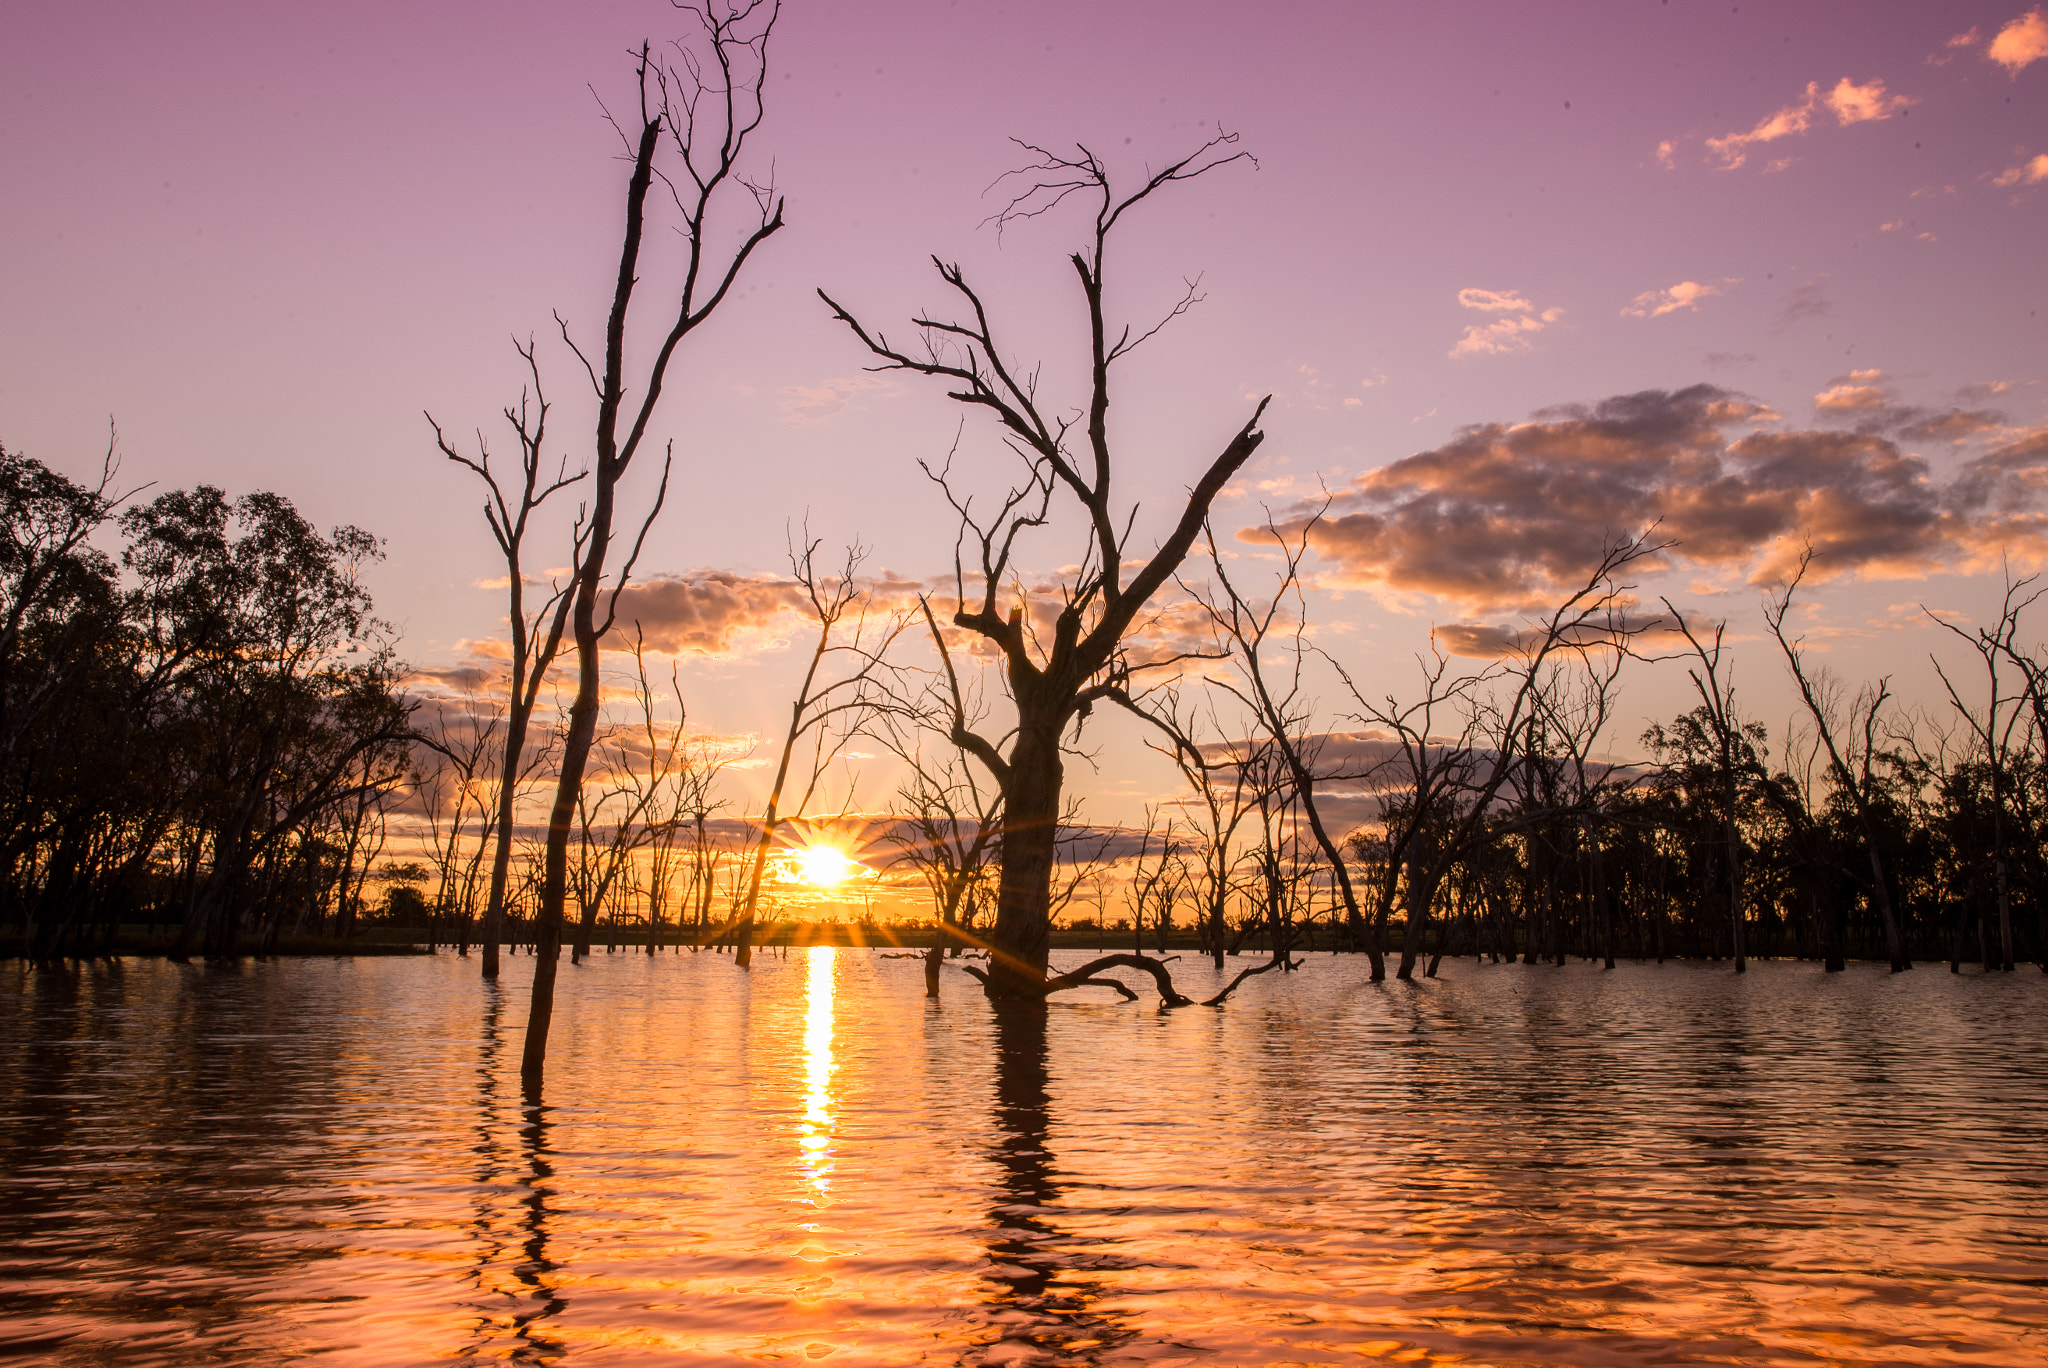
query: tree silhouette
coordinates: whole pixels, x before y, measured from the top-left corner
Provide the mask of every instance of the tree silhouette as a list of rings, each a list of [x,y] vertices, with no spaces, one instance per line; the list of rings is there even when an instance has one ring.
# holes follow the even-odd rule
[[[1131,572],[1134,507],[1120,503],[1111,484],[1115,468],[1108,420],[1116,365],[1199,299],[1192,281],[1163,319],[1143,332],[1112,330],[1105,316],[1104,289],[1110,238],[1127,213],[1165,187],[1249,157],[1231,149],[1237,135],[1221,133],[1122,192],[1102,162],[1084,147],[1069,156],[1023,144],[1039,160],[1013,174],[1022,187],[994,217],[998,227],[1046,214],[1072,197],[1093,206],[1088,245],[1070,256],[1087,311],[1089,383],[1075,416],[1064,416],[1039,396],[1037,370],[1021,370],[1006,356],[986,303],[958,266],[933,258],[940,277],[960,299],[964,320],[916,316],[923,344],[918,355],[898,348],[822,291],[821,298],[881,363],[875,369],[910,371],[946,382],[951,399],[991,412],[1025,469],[988,518],[955,486],[949,464],[926,472],[939,486],[961,522],[955,557],[955,625],[978,634],[999,652],[1016,718],[1010,733],[995,740],[961,723],[951,738],[989,771],[1003,792],[1002,864],[986,991],[993,997],[1042,997],[1056,981],[1048,978],[1051,890],[1064,779],[1062,748],[1068,729],[1100,702],[1129,702],[1133,675],[1145,667],[1130,660],[1125,647],[1141,613],[1186,557],[1216,496],[1259,447],[1265,399],[1203,469],[1168,537]],[[1079,554],[1061,558],[1079,567],[1063,577],[1049,623],[1039,623],[1019,580],[1018,539],[1051,521],[1056,496],[1074,505],[1084,529]]]

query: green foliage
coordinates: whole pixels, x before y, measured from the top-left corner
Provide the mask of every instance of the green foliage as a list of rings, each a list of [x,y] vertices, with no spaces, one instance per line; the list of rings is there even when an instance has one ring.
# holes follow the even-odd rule
[[[280,494],[256,493],[232,500],[212,485],[170,492],[119,512],[106,474],[94,489],[27,458],[0,450],[0,857],[0,917],[35,927],[33,953],[50,953],[140,904],[171,906],[186,922],[180,948],[233,946],[252,913],[273,936],[289,915],[296,930],[331,916],[342,932],[367,856],[361,826],[398,778],[410,732],[396,662],[359,571],[380,554],[375,537],[349,526],[322,535]],[[93,537],[117,533],[124,542],[117,559],[92,544]]]

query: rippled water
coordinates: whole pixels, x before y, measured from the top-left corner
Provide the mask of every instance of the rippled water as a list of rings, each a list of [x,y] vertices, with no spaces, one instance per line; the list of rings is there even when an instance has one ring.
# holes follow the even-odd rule
[[[516,1074],[527,959],[494,991],[460,958],[0,969],[0,1352],[55,1364],[411,1364],[456,1359],[591,1363],[910,1363],[2025,1364],[2048,1356],[2048,981],[2036,971],[1987,976],[1763,964],[1741,979],[1715,966],[1450,966],[1436,983],[1368,985],[1361,962],[1316,955],[1299,975],[1253,979],[1226,1008],[1163,1012],[1091,989],[1040,1013],[997,1014],[951,969],[942,1002],[926,1002],[916,961],[816,948],[759,960],[749,976],[715,955],[605,956],[567,967],[544,1105],[523,1105]],[[1205,963],[1181,960],[1183,987],[1209,982]]]

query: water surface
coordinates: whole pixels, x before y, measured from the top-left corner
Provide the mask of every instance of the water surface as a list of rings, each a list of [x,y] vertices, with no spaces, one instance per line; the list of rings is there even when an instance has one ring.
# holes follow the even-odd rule
[[[1129,1364],[2022,1364],[2048,1359],[2048,979],[2033,970],[1990,976],[1762,964],[1740,979],[1718,965],[1447,966],[1435,983],[1369,985],[1363,962],[1317,955],[1300,974],[1252,979],[1226,1008],[1163,1012],[1092,989],[1037,1012],[995,1014],[954,969],[937,1004],[923,999],[920,965],[872,951],[812,949],[759,958],[750,974],[713,955],[608,955],[564,971],[551,1073],[540,1106],[522,1101],[516,1073],[528,958],[495,990],[460,957],[0,969],[0,1353],[58,1365],[534,1363]],[[1173,966],[1190,990],[1210,982],[1205,962]]]

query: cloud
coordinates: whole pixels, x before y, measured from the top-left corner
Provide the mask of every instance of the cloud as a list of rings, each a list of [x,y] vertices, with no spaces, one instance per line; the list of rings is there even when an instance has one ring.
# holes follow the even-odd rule
[[[1882,80],[1875,79],[1859,87],[1844,77],[1822,100],[1833,113],[1841,126],[1885,119],[1894,113],[1911,106],[1914,102],[1910,97],[1887,94]]]
[[[1715,286],[1687,280],[1666,289],[1647,291],[1637,296],[1620,311],[1623,316],[1646,318],[1660,317],[1682,310],[1697,311],[1701,299],[1722,295],[1723,291]]]
[[[881,397],[892,397],[904,391],[898,382],[880,376],[864,375],[855,377],[832,377],[810,386],[786,386],[781,389],[783,422],[797,426],[809,426],[821,423],[845,410],[858,394],[871,393]]]
[[[1818,553],[1817,573],[1869,578],[1911,576],[1994,563],[2004,548],[2027,560],[2047,549],[2048,438],[2012,441],[1966,465],[1945,485],[1925,461],[1876,431],[1757,430],[1777,416],[1755,401],[1708,384],[1674,392],[1650,391],[1540,412],[1529,422],[1467,427],[1446,444],[1361,475],[1342,491],[1310,535],[1312,545],[1348,586],[1440,596],[1479,610],[1527,609],[1577,585],[1601,552],[1617,538],[1654,526],[1675,544],[1643,567],[1646,572],[1687,568],[1766,583],[1783,574],[1809,542]],[[1282,514],[1281,533],[1299,535],[1309,520],[1306,504]],[[1239,540],[1268,541],[1265,529],[1246,529]]]
[[[768,575],[746,576],[726,571],[700,570],[683,574],[655,576],[629,583],[618,600],[617,619],[628,641],[636,623],[650,648],[668,654],[730,655],[743,640],[754,645],[778,644],[809,606],[800,585],[789,577]]]
[[[1815,395],[1815,412],[1820,421],[1848,424],[1860,432],[1885,434],[1913,442],[1943,441],[1953,443],[2003,428],[2006,416],[1994,410],[1952,408],[1937,411],[1901,402],[1889,378],[1879,369],[1863,369],[1830,380],[1828,388]]]
[[[1675,169],[1675,141],[1666,139],[1659,142],[1654,155],[1659,165],[1668,170]]]
[[[1459,290],[1457,298],[1462,307],[1482,312],[1503,315],[1490,322],[1468,326],[1463,336],[1446,354],[1453,357],[1506,354],[1530,349],[1530,338],[1561,318],[1564,311],[1556,306],[1537,312],[1535,305],[1515,291],[1501,292],[1475,288]]]
[[[1841,127],[1884,119],[1914,103],[1911,98],[1888,93],[1881,78],[1859,85],[1845,77],[1824,94],[1817,82],[1809,82],[1801,99],[1764,117],[1748,133],[1731,133],[1705,142],[1724,170],[1734,170],[1746,163],[1751,148],[1807,132],[1822,109],[1832,112]]]
[[[2041,9],[2037,7],[2007,23],[1990,43],[1985,52],[1986,58],[1999,64],[2014,76],[2034,61],[2048,56],[2048,20],[2044,20]]]
[[[1709,369],[1718,371],[1743,369],[1754,364],[1759,359],[1752,353],[1709,352],[1703,358],[1704,363]]]
[[[1859,412],[1881,407],[1887,400],[1887,392],[1883,385],[1884,375],[1879,369],[1854,371],[1832,382],[1830,388],[1815,396],[1816,410],[1833,413]]]
[[[1780,327],[1807,320],[1828,317],[1832,312],[1832,303],[1825,295],[1824,284],[1816,279],[1795,287],[1788,293],[1780,318]]]
[[[1518,625],[1462,622],[1434,626],[1431,637],[1447,655],[1490,660],[1523,655],[1541,646],[1548,634],[1542,626],[1526,622]],[[1682,637],[1665,614],[1644,615],[1623,609],[1612,619],[1592,620],[1560,634],[1559,641],[1575,646],[1614,649],[1619,635],[1634,643],[1638,649],[1685,645]]]
[[[447,666],[416,666],[411,669],[405,679],[406,684],[416,686],[422,685],[457,694],[484,694],[501,681],[501,671],[473,657],[467,661]]]
[[[1475,288],[1465,288],[1458,292],[1458,303],[1465,308],[1490,312],[1531,312],[1535,307],[1516,291],[1499,292]]]
[[[2022,184],[2032,185],[2048,181],[2048,153],[2042,153],[2007,169],[1995,177],[1993,183],[2001,188]]]

